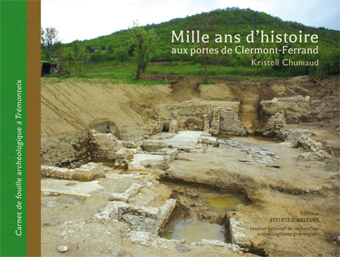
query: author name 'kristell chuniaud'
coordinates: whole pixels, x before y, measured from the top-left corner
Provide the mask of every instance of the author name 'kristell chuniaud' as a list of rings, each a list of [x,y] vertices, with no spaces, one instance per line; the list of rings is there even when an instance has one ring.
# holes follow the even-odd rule
[[[318,66],[319,64],[319,59],[315,60],[316,61],[302,60],[296,60],[284,59],[281,61],[278,59],[277,59],[270,61],[264,60],[252,59],[251,61],[251,65],[254,66],[281,66],[279,65],[288,66]]]

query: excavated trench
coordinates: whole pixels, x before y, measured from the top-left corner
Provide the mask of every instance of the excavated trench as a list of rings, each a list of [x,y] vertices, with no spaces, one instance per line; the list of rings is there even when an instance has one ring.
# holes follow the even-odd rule
[[[172,192],[169,199],[176,199],[176,205],[165,227],[159,235],[161,237],[166,239],[183,240],[188,244],[205,240],[216,240],[227,243],[232,243],[230,225],[227,213],[231,211],[235,211],[236,207],[241,204],[246,206],[251,203],[243,189],[241,184],[235,189],[229,190],[226,188],[219,188],[206,184],[183,181],[163,175],[159,183],[171,189]],[[146,164],[145,167],[151,170],[140,171],[137,173],[144,176],[150,173],[154,165],[152,164]],[[114,163],[101,162],[98,159],[97,163],[103,163],[104,166],[114,168]],[[164,123],[163,134],[168,132],[168,124]],[[134,174],[123,169],[121,174]],[[145,150],[153,152],[153,148],[149,149],[144,146]],[[196,131],[202,134],[203,131]],[[191,120],[189,119],[188,125]]]
[[[161,238],[166,239],[170,242],[178,242],[192,246],[206,243],[210,244],[236,246],[243,251],[262,256],[269,256],[262,242],[252,241],[253,236],[249,231],[250,227],[266,227],[272,216],[249,221],[247,215],[258,217],[262,214],[261,208],[275,198],[269,196],[274,192],[295,196],[304,195],[309,198],[313,195],[326,195],[329,185],[319,188],[295,179],[296,168],[289,165],[285,158],[294,160],[289,149],[283,151],[279,145],[282,140],[257,136],[237,137],[230,135],[211,136],[211,134],[201,131],[179,131],[178,133],[162,132],[142,141],[120,141],[108,131],[101,132],[89,131],[89,142],[77,147],[92,155],[91,162],[73,170],[64,171],[60,169],[54,177],[46,174],[52,174],[51,168],[42,169],[42,177],[65,178],[62,173],[75,172],[67,175],[75,180],[86,181],[95,180],[107,188],[107,194],[100,197],[102,202],[110,192],[109,203],[104,204],[98,215],[107,215],[107,219],[114,220],[126,225],[135,233],[140,232],[156,234],[155,242]],[[127,183],[125,187],[119,189],[118,182]],[[64,186],[69,188],[77,186],[71,182]],[[156,174],[152,179],[144,180],[152,174]],[[132,181],[124,181],[126,176],[130,176]],[[151,191],[155,200],[148,199]],[[188,129],[194,122],[189,119]],[[282,200],[278,208],[286,204]],[[81,177],[78,172],[85,172]],[[110,129],[104,125],[102,129]],[[137,239],[144,243],[145,239]],[[109,161],[110,156],[116,157]],[[162,189],[158,184],[167,188]],[[164,210],[158,213],[158,209]],[[130,236],[133,242],[134,237]]]
[[[229,135],[221,135],[214,137],[201,131],[181,131],[175,136],[167,131],[138,143],[131,141],[123,141],[126,152],[120,154],[125,156],[127,165],[117,167],[116,162],[105,162],[105,158],[97,158],[95,165],[104,165],[105,176],[93,176],[91,180],[95,180],[105,187],[108,193],[114,190],[111,199],[100,208],[99,215],[108,214],[107,218],[118,221],[129,226],[132,234],[140,232],[150,232],[156,234],[155,243],[164,238],[170,242],[180,242],[191,247],[204,244],[227,245],[255,255],[268,256],[268,252],[261,243],[238,241],[240,237],[249,240],[248,235],[243,235],[243,231],[249,230],[249,225],[238,225],[244,223],[243,211],[249,208],[251,217],[261,215],[261,203],[269,200],[264,197],[254,198],[261,191],[261,187],[265,188],[265,181],[260,182],[263,174],[250,166],[248,172],[244,163],[234,158],[244,158],[246,151],[253,154],[253,158],[261,153],[263,158],[280,161],[279,156],[264,147],[274,147],[281,141],[275,138],[251,137],[236,138]],[[272,180],[272,174],[281,173],[258,162],[256,167],[260,170],[264,168],[268,181]],[[111,138],[113,134],[92,132],[91,139],[101,140]],[[285,193],[292,189],[279,190],[278,187],[286,187],[286,184],[275,184],[270,182],[267,189]],[[256,227],[267,227],[266,221],[262,219],[256,221]],[[142,244],[147,244],[146,240],[130,236],[131,243],[136,240]],[[98,146],[98,141],[92,141],[92,151],[100,152]],[[64,185],[69,188],[77,185],[73,181]],[[157,208],[168,211],[156,215]],[[175,206],[171,207],[171,199],[175,199]],[[144,179],[155,173],[155,177],[146,180]],[[107,193],[100,197],[101,201],[107,197]],[[117,139],[113,145],[122,144]],[[237,168],[236,173],[228,168]],[[120,189],[119,183],[126,184]],[[135,152],[135,148],[140,148],[139,152]],[[256,176],[251,172],[259,172]],[[128,157],[132,151],[132,158]],[[257,183],[256,178],[261,178]],[[158,200],[149,200],[153,198]]]
[[[72,137],[73,129],[55,122],[58,133],[63,134],[61,138],[45,137],[42,146],[42,163],[53,167],[42,167],[42,177],[81,180],[76,182],[68,181],[63,188],[76,188],[79,184],[98,186],[94,194],[84,201],[84,207],[79,207],[69,219],[80,216],[88,225],[89,216],[103,215],[123,230],[119,237],[127,238],[129,248],[135,242],[145,246],[167,247],[175,242],[192,246],[208,244],[238,247],[242,251],[262,256],[311,256],[300,252],[322,249],[323,256],[335,251],[333,246],[323,246],[325,234],[320,233],[317,238],[280,238],[260,236],[250,228],[271,226],[282,227],[280,223],[270,223],[271,218],[288,217],[292,219],[304,219],[303,213],[318,213],[312,218],[321,220],[320,224],[309,224],[335,239],[338,234],[330,224],[339,224],[334,204],[336,197],[333,191],[338,190],[336,183],[339,177],[332,163],[325,165],[321,163],[304,162],[297,158],[307,154],[302,148],[288,148],[281,139],[263,137],[263,130],[281,109],[285,111],[286,126],[301,128],[318,113],[321,121],[336,113],[337,99],[329,99],[329,111],[323,110],[320,100],[310,101],[307,94],[295,97],[297,91],[279,93],[286,81],[240,81],[231,79],[212,85],[200,85],[195,82],[187,86],[185,80],[166,86],[144,88],[124,87],[119,88],[100,86],[100,90],[111,92],[122,91],[118,98],[111,102],[117,94],[110,95],[104,110],[98,111],[102,106],[91,109],[88,116],[82,118],[85,125]],[[67,217],[67,211],[73,208],[67,205],[54,211],[44,208],[45,216]],[[157,236],[150,239],[135,236],[140,232],[151,232]],[[293,239],[301,245],[306,243],[306,249],[302,250],[290,243]],[[48,188],[51,194],[45,196],[46,200],[56,194],[63,194]],[[102,163],[105,167],[92,167],[89,162]],[[44,124],[51,124],[46,110]],[[272,126],[281,125],[279,115]],[[82,106],[80,101],[78,109],[86,111],[88,106]],[[95,95],[99,90],[86,85]],[[52,133],[54,128],[44,128],[45,133]],[[96,117],[93,123],[86,121],[87,117]],[[175,207],[169,203],[168,199],[176,199]],[[312,93],[310,82],[305,82],[307,89]],[[326,138],[320,132],[318,142]],[[81,177],[73,174],[77,172],[85,172]],[[113,200],[106,200],[109,194],[114,195]],[[176,139],[185,131],[190,134]],[[113,120],[105,118],[114,114]],[[319,113],[314,106],[321,106]],[[62,226],[66,226],[69,220],[65,220]],[[144,101],[139,99],[142,92]],[[300,226],[307,224],[287,224]],[[46,239],[53,234],[45,234]],[[59,93],[57,86],[54,95]],[[135,186],[139,189],[133,194]],[[163,222],[157,227],[159,219]],[[62,170],[54,166],[67,168]],[[320,147],[320,143],[312,145]],[[101,112],[103,117],[97,117]],[[203,254],[195,252],[198,256]]]
[[[243,196],[235,194],[224,194],[208,185],[179,182],[168,178],[161,180],[161,183],[166,185],[172,189],[171,199],[172,198],[176,199],[176,206],[172,214],[164,231],[160,236],[167,239],[173,239],[180,240],[185,239],[188,244],[201,241],[202,239],[211,240],[217,240],[228,243],[232,243],[229,227],[229,221],[226,215],[228,211],[235,211],[235,209],[239,204],[248,205],[249,201]]]

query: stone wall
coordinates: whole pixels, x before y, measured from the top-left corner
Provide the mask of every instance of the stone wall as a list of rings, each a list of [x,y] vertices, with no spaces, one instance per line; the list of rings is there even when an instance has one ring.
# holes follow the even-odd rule
[[[230,108],[222,108],[219,110],[220,114],[220,124],[219,129],[220,133],[224,133],[237,135],[241,135],[241,136],[245,135],[245,131],[239,119],[238,113],[234,110]]]
[[[303,97],[299,95],[292,97],[278,98],[274,98],[268,101],[260,101],[260,114],[262,118],[269,117],[280,111],[284,112],[288,123],[292,122],[311,121],[319,121],[335,119],[339,120],[340,104],[340,100],[336,99],[328,100],[310,100],[310,96]]]
[[[103,164],[101,163],[93,163],[91,162],[74,169],[62,168],[51,166],[42,165],[41,168],[41,173],[42,177],[46,177],[64,179],[71,180],[90,181],[96,179],[100,177],[105,177],[105,173],[104,171]]]
[[[169,132],[176,132],[179,130],[190,130],[205,131],[214,134],[224,133],[226,134],[245,135],[245,132],[239,119],[239,110],[240,104],[239,102],[221,101],[188,101],[184,102],[176,102],[169,104],[158,105],[155,109],[157,116],[162,118],[165,122],[169,123]]]
[[[327,158],[332,158],[332,155],[335,155],[333,151],[329,151],[329,149],[324,148],[323,143],[317,142],[310,138],[313,134],[307,129],[287,129],[286,124],[286,119],[284,111],[279,111],[270,117],[265,128],[264,127],[263,136],[278,137],[285,141],[287,145],[294,148],[301,146],[309,152],[300,155],[297,159],[314,160],[321,160]],[[328,152],[331,152],[331,156]]]
[[[92,160],[98,162],[98,161],[105,162],[114,162],[115,157],[115,153],[122,148],[123,148],[123,145],[121,141],[117,140],[117,139],[114,135],[110,133],[105,133],[107,134],[96,132],[95,130],[91,130],[89,133],[89,146]]]
[[[130,204],[124,201],[115,201],[116,199],[115,197],[112,202],[108,203],[104,208],[102,208],[98,214],[94,215],[94,218],[98,220],[107,219],[117,220],[124,223],[128,224],[131,229],[135,231],[141,231],[156,234],[163,232],[164,229],[176,205],[176,200],[172,199],[169,199],[164,202],[164,204],[159,207],[142,206],[138,206]]]

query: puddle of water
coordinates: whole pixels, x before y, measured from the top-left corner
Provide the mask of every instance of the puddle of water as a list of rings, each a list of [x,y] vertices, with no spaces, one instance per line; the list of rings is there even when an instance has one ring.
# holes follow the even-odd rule
[[[188,244],[201,241],[202,239],[213,240],[218,240],[223,242],[227,242],[230,240],[229,235],[224,223],[224,216],[230,211],[234,210],[239,204],[248,205],[246,199],[240,195],[234,195],[226,192],[222,193],[219,193],[203,187],[191,187],[187,185],[181,188],[176,183],[176,186],[171,184],[174,189],[174,197],[178,200],[178,205],[173,212],[165,230],[160,236],[167,239],[173,239],[178,240],[185,239]],[[208,220],[212,221],[217,223],[210,223]]]
[[[238,204],[242,204],[246,205],[246,204],[245,200],[239,197],[233,196],[232,195],[228,196],[216,196],[216,194],[209,194],[211,195],[206,195],[203,197],[201,199],[203,205],[209,208],[209,210],[223,215],[230,211],[231,211],[236,208]]]
[[[174,220],[169,223],[165,232],[160,236],[167,239],[173,239],[177,240],[186,239],[186,243],[198,242],[202,239],[215,240],[219,240],[225,242],[224,233],[225,235],[225,229],[223,225],[214,224],[207,222],[202,222],[198,220],[192,219],[186,219],[182,220]]]

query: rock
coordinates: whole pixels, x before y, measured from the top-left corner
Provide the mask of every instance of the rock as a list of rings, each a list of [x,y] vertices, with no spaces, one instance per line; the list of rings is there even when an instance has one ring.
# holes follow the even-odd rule
[[[300,122],[304,120],[309,120],[313,119],[313,112],[311,106],[311,101],[300,95],[295,96],[285,97],[276,98],[278,99],[275,101],[269,100],[261,101],[260,104],[261,114],[259,115],[266,116],[272,116],[281,111],[285,113],[285,118],[287,122]],[[318,113],[320,113],[320,110],[314,110]]]
[[[176,205],[176,200],[172,199],[168,199],[162,206],[158,207],[142,206],[138,206],[123,202],[119,201],[110,202],[104,207],[102,207],[99,213],[94,215],[94,218],[98,220],[105,220],[109,219],[118,220],[124,222],[128,224],[132,230],[138,234],[146,236],[150,233],[162,233]]]
[[[257,163],[253,161],[249,161],[249,162],[244,163],[248,165],[253,165]]]
[[[223,108],[219,110],[220,117],[219,126],[219,131],[225,133],[237,135],[242,136],[246,135],[246,133],[244,129],[240,120],[239,121],[238,109]]]
[[[200,244],[203,245],[210,245],[221,246],[225,246],[225,243],[218,240],[213,240],[201,239]]]
[[[56,205],[59,205],[60,203],[56,201],[41,201],[41,204],[52,207]]]
[[[332,155],[329,155],[325,150],[324,152],[323,144],[319,142],[317,142],[310,138],[306,136],[301,136],[301,137],[298,141],[299,144],[305,149],[313,154],[308,156],[308,160],[319,160],[327,158],[332,158]],[[301,156],[300,154],[299,158]],[[305,156],[301,157],[304,158],[304,157]]]
[[[216,138],[214,137],[202,136],[198,139],[202,142],[200,143],[206,144],[210,144],[214,145],[216,142]]]
[[[280,168],[280,166],[276,164],[267,164],[266,167],[279,168]]]
[[[102,163],[98,163],[90,162],[86,164],[74,169],[62,168],[60,168],[52,166],[41,165],[41,173],[53,178],[58,177],[56,178],[69,179],[87,181],[89,181],[97,178],[104,175],[102,173],[104,169]]]
[[[262,161],[267,162],[272,162],[272,158],[267,156],[264,156],[262,159]]]
[[[281,136],[281,138],[288,142],[292,142],[300,140],[303,136],[308,137],[310,137],[312,135],[310,131],[307,129],[294,129],[292,130],[288,130],[284,131],[284,135]]]
[[[43,191],[43,193],[42,191],[43,195],[47,196],[51,196],[52,195],[51,192],[47,191]]]
[[[304,153],[299,155],[297,159],[300,160],[312,161],[315,160],[320,160],[332,158],[332,155],[329,155],[326,151],[320,150],[321,151],[310,152]]]
[[[249,159],[241,159],[238,161],[243,162],[251,162],[253,160]]]
[[[177,133],[163,132],[161,133],[160,134],[160,139],[164,140],[165,139],[169,139],[175,136]]]
[[[291,143],[289,142],[283,142],[279,143],[280,146],[284,146],[291,147],[293,148]]]
[[[254,160],[253,159],[253,155],[249,154],[247,154],[246,159],[250,161]]]
[[[309,160],[309,159],[312,155],[312,153],[311,152],[307,152],[302,154],[301,154],[298,156],[298,160],[302,159],[303,160]]]
[[[323,147],[326,151],[334,156],[340,157],[340,146],[339,142],[333,141],[323,141],[322,143]]]
[[[99,211],[102,212],[104,212],[105,209],[109,203],[110,202],[105,202],[107,203],[104,203],[101,207]]]
[[[206,119],[204,122],[204,126],[203,131],[205,132],[209,132],[210,130],[210,125],[208,121]]]
[[[81,205],[83,202],[77,199],[70,197],[61,197],[57,198],[57,200],[61,200],[69,202],[75,204]]]
[[[67,251],[68,249],[68,247],[66,246],[60,246],[57,248],[58,252],[63,253]]]
[[[321,150],[323,150],[322,143],[314,141],[314,140],[308,137],[303,135],[298,140],[298,141],[302,147],[309,151],[315,152]]]
[[[181,239],[180,242],[181,244],[185,244],[186,243],[186,239]]]
[[[54,226],[60,223],[59,221],[41,221],[41,226]]]
[[[89,133],[89,147],[91,154],[91,156],[92,160],[97,161],[113,162],[115,155],[116,152],[122,148],[123,148],[123,143],[116,138],[113,134],[109,133],[101,133],[94,131],[96,130],[91,130]]]
[[[137,148],[138,146],[139,145],[135,142],[127,141],[122,141],[123,146],[126,148]]]
[[[176,250],[179,252],[187,252],[191,250],[191,248],[183,245],[178,245],[175,247],[175,251]]]
[[[177,133],[178,131],[178,122],[176,120],[172,120],[169,124],[169,133]]]
[[[241,152],[245,152],[248,151],[249,148],[244,148],[240,149]]]
[[[280,131],[285,130],[286,130],[286,119],[284,115],[284,111],[279,111],[269,118],[269,119],[265,128],[265,130],[263,134],[265,136],[273,136],[271,137],[279,136],[282,132]]]
[[[143,186],[139,184],[134,183],[123,193],[112,193],[108,198],[109,201],[120,201],[125,202],[127,203],[130,198],[138,194],[140,190]]]
[[[76,180],[90,181],[95,179],[99,177],[102,170],[103,171],[104,170],[103,165],[102,163],[98,163],[90,162],[88,163],[83,165],[78,168],[74,169],[75,173],[75,174],[72,175],[72,178]]]
[[[212,112],[212,120],[210,124],[210,128],[209,132],[212,134],[219,134],[220,124],[220,109],[214,109]]]
[[[141,147],[143,151],[150,152],[156,152],[161,149],[167,147],[167,144],[163,142],[154,140],[147,140],[145,141],[144,141]]]
[[[105,172],[106,171],[103,170],[99,171],[99,178],[106,178]]]
[[[159,211],[157,219],[157,230],[161,233],[164,231],[165,227],[168,222],[173,211],[176,206],[176,200],[174,199],[168,199],[162,206],[158,208]]]
[[[166,167],[171,160],[171,156],[169,155],[164,155],[144,154],[135,154],[132,161],[129,164],[128,170],[145,170],[145,168],[158,168],[162,169],[166,168]]]
[[[130,195],[131,197],[138,194],[140,190],[143,186],[141,184],[133,183],[125,192],[125,193]]]

